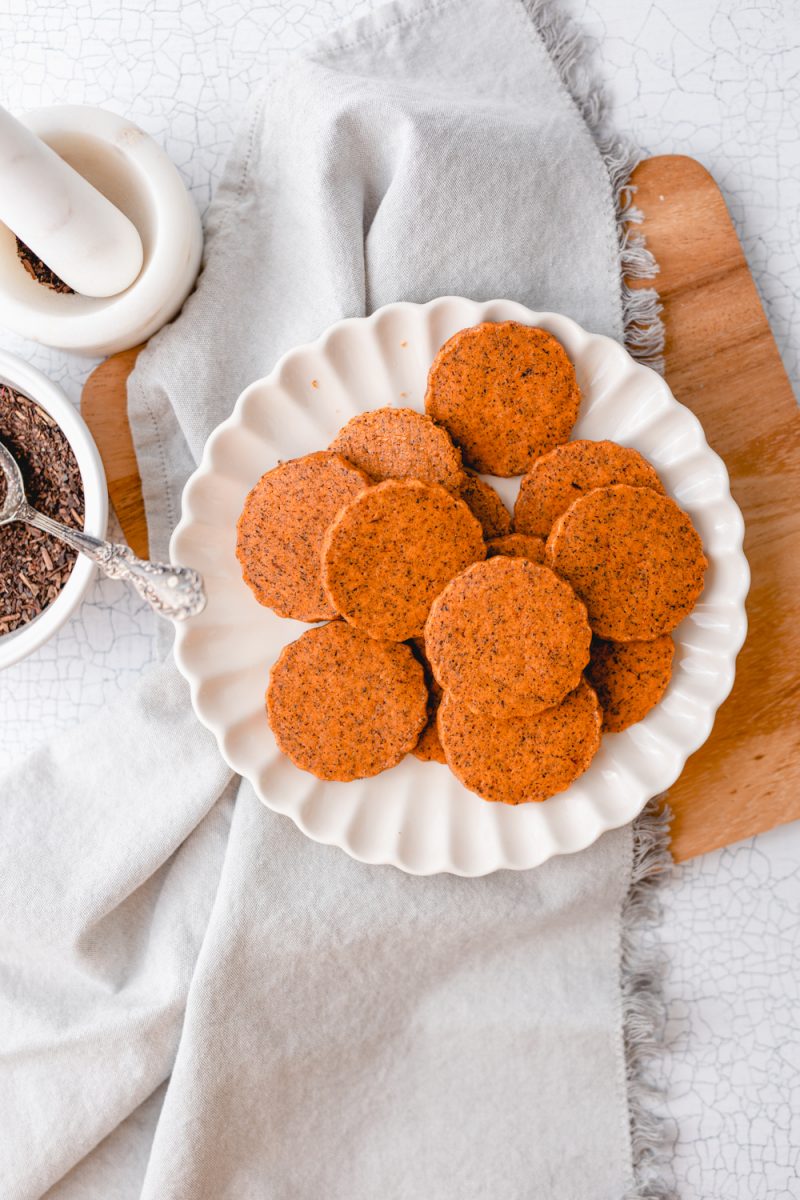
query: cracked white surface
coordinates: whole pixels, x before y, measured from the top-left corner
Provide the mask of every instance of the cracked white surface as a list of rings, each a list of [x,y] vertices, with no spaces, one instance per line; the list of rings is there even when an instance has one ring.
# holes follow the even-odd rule
[[[679,1128],[673,1164],[681,1195],[689,1200],[778,1200],[800,1196],[800,988],[796,966],[800,949],[800,823],[678,868],[665,893],[668,1010],[667,1107]],[[791,0],[567,0],[569,8],[598,43],[598,62],[613,91],[617,124],[650,153],[687,153],[705,163],[723,188],[794,385],[800,373],[797,344],[789,340],[800,309],[800,11]],[[208,202],[225,159],[238,112],[251,87],[302,42],[342,20],[378,6],[371,0],[92,0],[66,5],[58,0],[7,0],[0,10],[0,38],[6,50],[0,101],[15,111],[53,103],[92,103],[125,113],[158,139],[174,160],[202,209]],[[125,688],[153,654],[152,617],[122,584],[97,581],[79,615],[37,654],[0,674],[0,760],[14,757],[54,731],[84,719]],[[25,356],[61,383],[74,401],[92,364],[1,334],[0,344]]]
[[[678,153],[695,157],[712,172],[729,206],[780,350],[796,389],[800,370],[800,346],[790,337],[800,321],[800,148],[797,131],[800,114],[800,8],[795,0],[646,0],[626,5],[623,0],[569,0],[569,8],[595,39],[605,76],[612,84],[618,129],[627,131],[647,154]]]

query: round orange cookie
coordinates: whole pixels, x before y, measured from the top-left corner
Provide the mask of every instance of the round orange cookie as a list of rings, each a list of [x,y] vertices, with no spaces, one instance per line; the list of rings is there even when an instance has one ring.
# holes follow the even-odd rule
[[[437,483],[457,493],[464,481],[464,472],[460,451],[453,443],[446,429],[434,422],[430,417],[409,408],[384,407],[354,416],[340,431],[330,447],[366,472],[374,480],[414,478],[427,483]]]
[[[424,650],[424,639],[415,637],[412,642],[414,652],[423,667],[426,686],[428,690],[428,720],[412,753],[421,761],[434,761],[442,763],[446,762],[437,730],[436,718],[442,695],[442,691],[432,672]]]
[[[498,556],[471,567],[454,579],[434,602],[425,629],[426,652],[439,685],[473,710],[499,717],[531,715],[559,703],[578,684],[589,657],[590,635],[585,608],[569,586],[547,568],[524,559]]]
[[[466,469],[466,481],[462,486],[459,494],[482,526],[484,537],[488,539],[505,536],[511,532],[512,524],[511,515],[497,492],[474,472]]]
[[[271,672],[266,698],[268,718],[278,746],[298,767],[326,780],[347,781],[372,776],[398,763],[415,745],[427,718],[427,692],[422,669],[409,647],[368,638],[343,622],[337,621],[309,631],[283,649]]]
[[[520,533],[514,533],[491,539],[487,543],[487,557],[493,557],[499,555],[524,558],[539,564],[544,563],[545,551],[545,543],[543,539],[537,536]]]
[[[476,714],[450,694],[445,694],[439,709],[438,720],[439,733],[449,767],[465,787],[487,800],[515,804],[544,800],[564,790],[587,769],[599,746],[601,734],[601,713],[594,691],[584,680],[558,705],[536,715],[500,720],[487,714]]]
[[[247,497],[238,523],[236,552],[244,579],[260,603],[273,609],[279,616],[305,621],[329,620],[336,613],[323,591],[320,568],[320,549],[324,533],[342,506],[370,485],[371,481],[365,473],[338,454],[322,451],[282,463],[263,475]]]
[[[323,584],[330,602],[346,620],[374,637],[402,641],[421,634],[432,602],[451,579],[471,563],[484,558],[485,549],[480,526],[465,504],[438,485],[430,485],[414,480],[388,480],[364,491],[342,510],[325,535],[322,551]]]
[[[522,481],[514,512],[515,529],[520,532],[547,537],[554,522],[580,496],[595,488],[621,484],[637,487],[647,487],[663,495],[664,489],[655,470],[636,450],[608,441],[577,440],[560,445],[536,461]]]
[[[512,476],[525,472],[537,458],[568,438],[577,417],[580,399],[574,368],[560,342],[545,330],[514,322],[486,323],[458,332],[441,347],[430,369],[425,403],[428,414],[445,426],[462,450],[466,463],[479,471],[500,476]]]
[[[592,630],[601,637],[621,642],[651,640],[673,629],[693,608],[701,592],[707,563],[700,538],[687,515],[668,497],[647,489],[619,485],[593,490],[577,500],[555,523],[547,542],[546,557],[551,567],[570,583],[586,605]]]
[[[603,712],[603,729],[610,732],[620,732],[643,719],[661,699],[671,678],[674,644],[671,636],[667,634],[652,641],[619,643],[593,637],[589,664],[586,669],[586,676],[596,692]]]

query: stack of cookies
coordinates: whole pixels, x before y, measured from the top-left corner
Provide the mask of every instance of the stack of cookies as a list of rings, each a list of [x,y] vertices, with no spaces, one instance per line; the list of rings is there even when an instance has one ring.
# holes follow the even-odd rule
[[[270,675],[266,710],[277,744],[297,766],[327,780],[347,781],[374,775],[397,764],[407,753],[446,763],[466,787],[488,800],[516,803],[542,800],[563,790],[590,765],[604,732],[618,732],[641,719],[661,699],[670,677],[673,651],[670,632],[692,609],[703,587],[706,562],[700,540],[688,517],[667,495],[653,467],[635,451],[609,442],[568,441],[581,403],[574,368],[559,341],[542,329],[506,321],[463,330],[443,345],[430,370],[424,414],[408,408],[382,408],[355,416],[326,449],[280,465],[265,474],[248,495],[238,526],[237,553],[246,582],[258,600],[281,616],[319,624],[285,647]],[[513,518],[483,475],[523,476]]]

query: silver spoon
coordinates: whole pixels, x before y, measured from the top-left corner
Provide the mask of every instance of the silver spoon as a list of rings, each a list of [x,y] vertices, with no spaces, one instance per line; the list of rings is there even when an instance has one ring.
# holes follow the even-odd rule
[[[94,561],[109,578],[123,579],[131,584],[159,615],[181,621],[196,614],[204,608],[206,601],[202,578],[194,569],[139,559],[126,545],[107,542],[62,524],[36,511],[26,501],[23,481],[18,464],[4,444],[0,441],[0,471],[5,478],[6,490],[5,500],[0,510],[0,526],[16,521],[25,522],[53,536]]]

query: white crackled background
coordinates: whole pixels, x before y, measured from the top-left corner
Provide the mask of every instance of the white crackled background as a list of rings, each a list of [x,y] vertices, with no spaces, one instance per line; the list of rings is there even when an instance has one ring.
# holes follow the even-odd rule
[[[680,867],[665,890],[666,997],[668,1007],[665,1104],[676,1126],[674,1168],[679,1194],[687,1200],[790,1200],[800,1193],[800,822]],[[617,125],[650,153],[684,153],[698,158],[714,174],[728,202],[790,376],[796,386],[800,373],[797,343],[791,340],[800,312],[800,6],[790,0],[563,0],[596,43],[598,65],[609,84]],[[103,0],[76,5],[50,0],[6,0],[0,7],[0,41],[5,49],[0,101],[14,111],[55,103],[96,103],[129,116],[163,144],[204,210],[219,178],[239,112],[252,87],[306,39],[377,6],[378,0]],[[0,674],[0,757],[13,758],[56,730],[83,720],[129,683],[154,654],[152,620],[132,594],[112,582],[97,582],[77,618],[36,655]],[[0,341],[57,379],[75,402],[92,364],[1,334]]]

